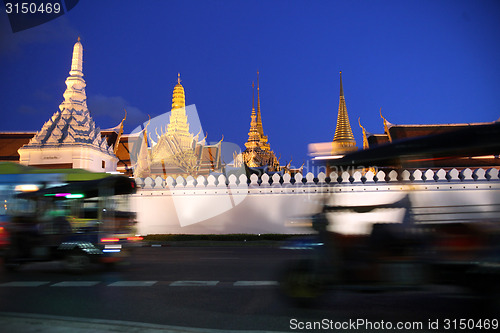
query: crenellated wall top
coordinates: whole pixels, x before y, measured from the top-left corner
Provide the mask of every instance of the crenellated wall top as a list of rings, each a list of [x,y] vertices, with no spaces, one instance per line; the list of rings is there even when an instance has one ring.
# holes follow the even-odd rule
[[[393,170],[389,172],[379,171],[375,173],[370,171],[364,173],[360,171],[350,172],[333,172],[328,175],[322,172],[316,175],[312,173],[291,175],[287,174],[281,175],[276,173],[271,176],[267,174],[260,176],[253,174],[248,178],[245,174],[237,175],[212,174],[207,177],[199,176],[195,178],[191,176],[174,178],[169,176],[165,179],[160,177],[136,178],[137,185],[141,188],[147,189],[196,188],[248,187],[275,187],[306,186],[362,185],[395,183],[399,182],[416,184],[421,183],[468,182],[475,182],[500,181],[499,169],[495,168],[483,169],[471,169],[467,168],[462,170],[452,169],[447,171],[443,169],[435,171],[430,169],[424,170],[417,169],[412,171],[406,170],[399,172]]]

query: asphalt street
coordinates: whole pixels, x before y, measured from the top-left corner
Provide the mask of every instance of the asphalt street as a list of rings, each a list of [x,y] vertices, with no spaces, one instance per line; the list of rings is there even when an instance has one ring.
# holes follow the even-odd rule
[[[461,293],[453,288],[430,286],[422,290],[417,290],[381,293],[361,293],[341,290],[329,292],[311,308],[296,307],[279,293],[278,285],[279,274],[284,264],[295,256],[276,247],[256,246],[232,247],[213,246],[209,247],[140,247],[127,265],[110,272],[97,267],[84,275],[72,275],[64,271],[59,263],[41,263],[25,265],[17,272],[0,271],[0,312],[13,314],[73,318],[87,322],[96,321],[96,325],[108,321],[115,326],[120,322],[131,322],[143,325],[162,325],[192,329],[273,331],[308,331],[309,324],[320,323],[322,328],[336,328],[330,325],[352,324],[344,331],[365,332],[362,326],[352,326],[353,322],[375,325],[382,323],[422,325],[420,331],[424,331],[433,323],[437,322],[444,327],[445,320],[470,319],[476,320],[495,319],[481,311],[480,302]]]

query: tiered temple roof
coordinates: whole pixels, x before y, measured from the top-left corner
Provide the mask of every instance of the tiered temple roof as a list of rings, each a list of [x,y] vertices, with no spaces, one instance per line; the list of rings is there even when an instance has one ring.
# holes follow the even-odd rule
[[[364,138],[368,143],[369,148],[399,140],[417,137],[420,137],[438,134],[464,129],[473,126],[492,124],[496,122],[470,123],[459,123],[437,124],[394,124],[388,121],[382,114],[380,109],[380,115],[383,121],[384,130],[384,134],[374,134],[366,132],[364,134]]]
[[[340,94],[336,128],[333,141],[332,150],[332,155],[342,155],[348,152],[356,151],[357,149],[356,144],[350,124],[348,115],[346,105],[343,88],[342,76],[340,71]]]
[[[79,37],[74,46],[70,75],[65,82],[67,87],[63,95],[65,100],[60,104],[59,108],[27,144],[20,148],[20,150],[67,146],[84,145],[89,146],[106,154],[114,156],[113,147],[108,146],[106,139],[102,137],[99,129],[92,118],[86,104],[87,97],[85,91],[86,84],[83,78],[83,47]]]
[[[473,146],[479,138],[471,134],[480,132],[491,127],[497,126],[498,122],[478,123],[423,124],[393,124],[385,118],[380,109],[380,115],[383,121],[384,134],[370,134],[363,129],[364,140],[367,144],[367,154],[372,154],[374,161],[383,159],[382,154],[392,155],[397,150],[390,150],[390,146],[405,150],[405,153],[415,155],[411,157],[401,155],[399,163],[404,163],[406,167],[448,168],[457,167],[488,167],[500,165],[497,153],[484,155],[484,151],[480,149],[470,149],[469,146]],[[439,147],[446,143],[438,141],[451,138],[455,135],[455,141],[447,144],[456,145],[455,151],[449,152],[450,148],[446,147],[441,149],[448,149],[446,154],[443,152],[437,153]],[[428,149],[424,153],[415,151],[415,147],[410,145],[419,140],[423,143],[419,150]],[[379,162],[381,166],[390,166],[388,161]],[[466,141],[467,145],[458,142],[458,139]],[[403,149],[400,147],[408,147]]]
[[[258,72],[257,73],[257,113],[255,109],[255,87],[253,82],[252,84],[253,94],[252,103],[252,107],[250,127],[248,140],[245,144],[246,149],[236,160],[236,165],[243,164],[250,168],[267,168],[267,171],[274,172],[280,170],[279,162],[271,148],[268,142],[268,138],[264,133],[262,123],[260,104],[260,92]]]
[[[340,72],[340,87],[339,102],[337,118],[336,129],[335,129],[333,141],[328,142],[310,143],[308,147],[309,155],[313,157],[313,160],[326,160],[338,158],[348,153],[358,150],[355,139],[354,138],[347,111],[342,79],[342,72]]]
[[[148,147],[148,139],[147,126],[141,134],[140,151],[135,165],[134,174],[135,177],[156,176],[195,176],[221,170],[221,141],[213,145],[206,145],[204,138],[199,141],[199,134],[193,135],[189,130],[188,118],[186,113],[184,88],[181,84],[180,74],[179,73],[176,86],[174,88],[172,98],[172,107],[169,122],[164,132],[161,128],[159,133],[155,128],[156,142],[149,137],[149,141],[153,143],[152,147]]]

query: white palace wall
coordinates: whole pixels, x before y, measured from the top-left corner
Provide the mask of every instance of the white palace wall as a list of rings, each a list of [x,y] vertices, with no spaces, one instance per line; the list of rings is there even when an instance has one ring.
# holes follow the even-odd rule
[[[140,189],[132,198],[132,204],[138,215],[138,232],[143,235],[150,234],[162,234],[293,233],[311,233],[311,228],[300,226],[308,221],[306,217],[320,211],[323,204],[346,206],[389,204],[408,198],[411,203],[413,220],[419,223],[432,222],[451,222],[492,221],[500,223],[500,182],[498,169],[465,169],[460,171],[453,169],[447,172],[427,170],[403,171],[399,176],[394,170],[387,175],[382,172],[362,174],[356,171],[351,177],[347,171],[341,174],[333,173],[329,175],[330,181],[323,172],[316,177],[310,172],[304,177],[300,174],[291,179],[289,175],[271,177],[264,175],[261,180],[253,174],[248,181],[246,176],[220,176],[176,178],[136,179]],[[344,212],[330,213],[329,218],[332,230],[348,234],[368,233],[373,223],[382,222],[402,223],[406,211],[404,207],[386,207],[366,212]]]

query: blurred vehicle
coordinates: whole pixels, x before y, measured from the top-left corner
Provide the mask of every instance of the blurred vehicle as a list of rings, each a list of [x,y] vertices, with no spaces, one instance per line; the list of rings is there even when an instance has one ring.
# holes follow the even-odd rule
[[[0,221],[0,253],[6,249],[9,244],[9,239],[8,234],[6,228],[7,223],[2,221],[1,223]]]
[[[10,213],[11,209],[16,193],[27,191],[35,191],[43,187],[53,186],[62,184],[65,180],[65,176],[59,172],[55,173],[54,171],[36,169],[38,168],[28,167],[15,163],[7,162],[0,162],[0,251],[0,255],[5,252],[10,241],[8,231],[12,217]]]
[[[62,260],[69,271],[76,272],[83,272],[89,269],[93,263],[103,263],[111,265],[125,260],[133,248],[139,244],[142,238],[135,235],[136,214],[130,211],[128,204],[128,195],[136,192],[135,181],[127,177],[110,175],[100,179],[72,182],[59,186],[47,187],[32,191],[25,191],[14,195],[9,206],[10,221],[4,224],[8,239],[3,253],[5,267],[13,269],[24,263],[43,261]]]
[[[393,204],[373,206],[324,206],[323,211],[311,217],[313,229],[318,233],[312,237],[295,239],[283,247],[295,252],[295,260],[284,270],[280,283],[281,290],[299,305],[307,305],[314,301],[330,289],[360,291],[388,291],[421,288],[431,284],[440,284],[458,287],[484,299],[498,307],[500,292],[498,281],[500,277],[500,230],[498,225],[486,222],[470,223],[448,223],[416,224],[406,221],[402,223],[374,223],[372,231],[368,234],[348,235],[332,231],[331,224],[327,216],[333,212],[350,212],[356,214],[367,213],[377,209],[399,208],[409,203],[405,199]]]
[[[429,284],[445,284],[459,287],[487,300],[495,309],[500,309],[500,287],[498,283],[500,276],[500,224],[498,219],[470,221],[464,222],[440,221],[444,212],[437,209],[432,213],[434,223],[416,223],[411,213],[412,207],[410,190],[403,199],[393,203],[367,206],[353,204],[352,206],[323,204],[322,211],[311,217],[311,225],[317,234],[313,239],[299,240],[284,247],[295,251],[302,249],[300,257],[285,270],[280,284],[284,293],[301,304],[306,304],[320,296],[328,288],[359,290],[391,290],[405,288],[419,288]],[[431,161],[439,159],[458,158],[491,155],[497,156],[500,151],[500,123],[467,128],[437,135],[403,140],[374,148],[355,152],[338,159],[325,159],[324,163],[329,166],[356,168],[369,167],[395,169],[418,167],[422,160]],[[353,224],[348,215],[340,214],[343,218],[332,223],[327,217],[333,213],[348,212],[361,215],[379,209],[404,209],[405,215],[400,223],[374,223],[367,233],[349,234],[338,232],[344,226]],[[334,194],[329,194],[325,202]]]

